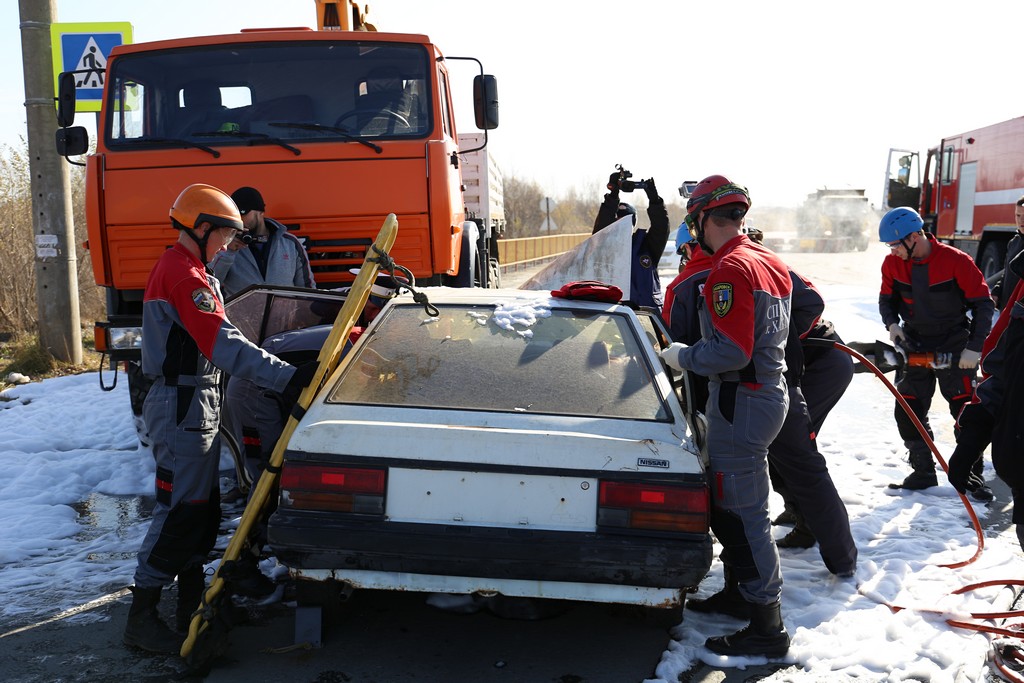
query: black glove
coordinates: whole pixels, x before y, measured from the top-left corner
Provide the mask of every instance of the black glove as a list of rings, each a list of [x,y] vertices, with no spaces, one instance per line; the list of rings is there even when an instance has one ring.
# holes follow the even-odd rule
[[[282,392],[282,397],[286,405],[291,406],[296,403],[303,389],[309,385],[320,364],[316,361],[301,364],[297,366],[295,372]]]
[[[948,462],[948,479],[951,484],[959,493],[963,494],[967,491],[967,487],[974,463],[977,459],[977,453],[973,452],[968,448],[958,446],[951,455]]]
[[[654,179],[650,178],[645,181],[645,191],[650,202],[658,201],[660,202],[664,200],[660,197],[656,188]]]
[[[609,191],[618,192],[619,190],[620,172],[617,171],[610,174],[608,183],[606,187]]]

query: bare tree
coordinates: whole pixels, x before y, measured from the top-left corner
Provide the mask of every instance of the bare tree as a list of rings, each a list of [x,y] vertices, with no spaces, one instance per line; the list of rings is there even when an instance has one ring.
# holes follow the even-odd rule
[[[574,187],[558,199],[554,213],[554,219],[559,228],[559,232],[568,233],[584,233],[592,231],[593,225],[600,203],[594,199],[581,196],[578,190]]]
[[[544,217],[540,207],[540,203],[544,196],[543,192],[536,182],[522,180],[514,176],[505,176],[503,183],[504,204],[507,226],[506,238],[517,238],[534,236],[539,234]]]
[[[32,201],[27,143],[23,140],[19,149],[0,144],[0,244],[4,245],[5,255],[0,261],[0,332],[9,334],[34,330],[37,326],[34,230],[32,222]],[[76,166],[71,176],[78,266],[80,312],[83,320],[93,320],[103,315],[103,292],[95,285],[90,258],[83,245],[87,237],[84,205],[84,173]]]
[[[21,149],[15,149],[6,145],[0,146],[0,244],[4,244],[5,256],[0,261],[0,331],[8,334],[22,332],[34,327],[36,320],[34,261],[34,244],[29,167],[27,144],[23,144]]]

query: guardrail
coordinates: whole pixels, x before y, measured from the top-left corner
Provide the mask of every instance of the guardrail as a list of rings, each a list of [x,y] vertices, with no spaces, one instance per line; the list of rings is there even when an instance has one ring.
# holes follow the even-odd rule
[[[543,261],[552,259],[572,249],[592,235],[588,233],[581,233],[561,234],[544,236],[498,240],[499,261],[502,273],[513,272],[532,267]]]

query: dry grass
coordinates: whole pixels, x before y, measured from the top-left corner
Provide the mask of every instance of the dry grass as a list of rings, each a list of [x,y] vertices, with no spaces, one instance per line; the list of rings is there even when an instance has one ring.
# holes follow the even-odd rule
[[[92,338],[83,339],[83,361],[80,365],[57,360],[40,346],[37,335],[19,334],[0,340],[0,391],[13,385],[6,380],[11,373],[19,373],[28,377],[33,381],[55,377],[99,370],[102,355],[95,351]]]

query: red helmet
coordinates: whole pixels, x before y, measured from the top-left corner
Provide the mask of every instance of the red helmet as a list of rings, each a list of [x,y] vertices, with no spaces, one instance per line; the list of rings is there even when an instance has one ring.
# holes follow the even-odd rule
[[[714,175],[706,178],[699,182],[691,194],[686,206],[687,214],[695,214],[702,210],[706,211],[726,204],[740,203],[749,209],[751,204],[749,194],[746,188],[732,182],[724,176]]]

